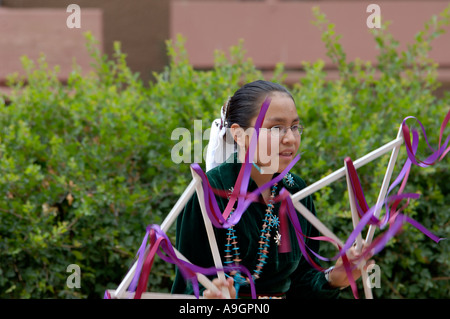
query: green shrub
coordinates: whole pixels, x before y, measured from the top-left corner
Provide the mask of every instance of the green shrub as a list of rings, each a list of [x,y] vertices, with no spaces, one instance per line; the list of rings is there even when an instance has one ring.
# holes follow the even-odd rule
[[[100,298],[105,289],[115,289],[131,265],[148,224],[161,223],[191,179],[189,163],[174,164],[170,154],[178,139],[170,134],[177,128],[206,131],[228,97],[243,83],[261,78],[262,74],[246,56],[242,43],[230,49],[229,55],[217,51],[213,70],[196,71],[189,61],[182,36],[166,43],[171,63],[146,87],[126,65],[126,56],[117,42],[113,58],[100,54],[94,39],[88,33],[87,45],[94,61],[95,71],[85,76],[76,64],[65,86],[57,80],[58,68],[50,69],[43,57],[34,62],[24,56],[22,60],[26,77],[11,76],[9,84],[13,89],[8,105],[0,98],[0,298]],[[403,118],[412,114],[424,123],[433,144],[437,145],[438,128],[448,110],[450,93],[439,99],[433,94],[437,87],[436,64],[428,58],[431,40],[438,36],[449,22],[448,8],[438,17],[433,17],[405,52],[397,52],[397,43],[385,28],[374,31],[374,39],[380,51],[377,66],[359,60],[348,62],[333,27],[317,9],[315,15],[330,57],[339,67],[339,80],[327,81],[322,60],[303,64],[307,74],[292,87],[300,115],[306,127],[301,146],[302,158],[294,170],[310,184],[341,167],[346,156],[356,159],[393,139]],[[405,298],[448,297],[448,241],[436,244],[411,227],[406,226],[404,232],[390,242],[387,248],[374,258],[382,271],[381,288],[373,290],[377,298]],[[432,167],[424,169],[413,167],[406,192],[420,192],[423,197],[411,203],[406,212],[441,237],[448,235],[449,175],[446,159]],[[344,240],[352,228],[344,180],[314,194],[320,218]],[[358,170],[369,204],[374,205],[388,159],[388,155]],[[169,291],[174,274],[173,267],[156,258],[150,277],[150,290]],[[81,268],[81,288],[68,288],[66,267],[75,263]],[[207,147],[207,137],[191,135],[192,151],[196,146]],[[286,75],[280,63],[272,80],[282,82]],[[321,254],[333,256],[335,249],[323,244]],[[394,177],[407,157],[401,150]],[[189,156],[192,161],[204,161],[193,151]],[[194,127],[194,119],[202,119],[202,127]],[[421,158],[426,158],[427,150],[423,147],[419,150]],[[343,294],[343,298],[352,298],[348,288]]]

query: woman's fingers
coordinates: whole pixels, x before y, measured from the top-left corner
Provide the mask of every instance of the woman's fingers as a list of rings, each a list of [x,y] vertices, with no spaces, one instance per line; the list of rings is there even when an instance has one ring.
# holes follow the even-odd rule
[[[213,291],[208,289],[205,290],[203,294],[204,298],[209,299],[225,299],[225,298],[222,293],[222,289],[225,288],[229,290],[230,296],[233,300],[235,298],[236,294],[236,292],[234,286],[234,281],[231,277],[226,280],[220,280],[216,278],[211,282],[217,287],[217,291]]]
[[[364,270],[368,270],[366,269],[371,265],[375,264],[375,261],[372,259],[368,261],[363,268]]]
[[[364,242],[361,250],[357,250],[354,244],[346,253],[349,263],[354,266],[358,264],[364,264],[363,269],[365,271],[369,265],[376,263],[374,260],[370,259],[373,255],[372,251],[368,253],[365,251],[369,248],[369,244]],[[344,267],[342,258],[339,258],[336,263],[335,267],[328,277],[331,279],[330,285],[344,287],[349,285],[349,281]],[[361,270],[359,267],[355,267],[352,272],[352,275],[354,280],[358,279],[361,275]],[[362,255],[365,258],[361,258]]]
[[[362,257],[360,256],[364,255],[364,261],[366,262],[373,256],[373,252],[372,251],[368,253],[367,254],[367,250],[369,247],[371,245],[365,242],[364,242],[362,247],[361,250],[357,250],[355,245],[350,248],[347,254],[348,257],[350,261],[356,260],[357,261]]]

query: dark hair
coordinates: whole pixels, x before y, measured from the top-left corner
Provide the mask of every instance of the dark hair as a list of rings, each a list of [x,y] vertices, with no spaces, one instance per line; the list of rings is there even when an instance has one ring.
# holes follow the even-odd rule
[[[229,100],[226,108],[225,119],[226,127],[230,128],[232,124],[236,123],[241,127],[246,128],[250,126],[250,120],[258,115],[260,110],[261,105],[266,97],[273,92],[279,92],[287,94],[295,102],[290,92],[283,86],[279,84],[262,80],[258,80],[247,84],[246,84],[236,91],[233,96]]]

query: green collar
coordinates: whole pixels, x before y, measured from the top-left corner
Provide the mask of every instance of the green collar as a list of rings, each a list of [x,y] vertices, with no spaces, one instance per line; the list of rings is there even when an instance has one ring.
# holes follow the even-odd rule
[[[239,159],[236,152],[229,156],[226,162],[220,165],[224,168],[231,168],[232,174],[228,177],[232,177],[232,186],[234,185],[239,173],[242,166],[242,162]],[[294,189],[295,188],[299,188],[294,178],[294,183],[291,187],[287,183],[286,178],[284,178],[278,183],[279,185],[277,193],[284,187],[288,190]],[[258,186],[254,180],[250,176],[248,187],[248,191],[252,191],[258,188]],[[272,179],[276,178],[276,177],[281,174],[277,172],[272,175]]]

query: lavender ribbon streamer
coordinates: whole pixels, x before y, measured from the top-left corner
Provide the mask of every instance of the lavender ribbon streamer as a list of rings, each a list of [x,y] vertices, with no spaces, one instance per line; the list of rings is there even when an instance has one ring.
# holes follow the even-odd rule
[[[135,292],[137,286],[144,261],[144,255],[149,234],[149,232],[146,232],[146,235],[145,235],[141,245],[136,255],[138,259],[137,267],[136,268],[135,273],[128,289],[128,291],[133,292]]]

